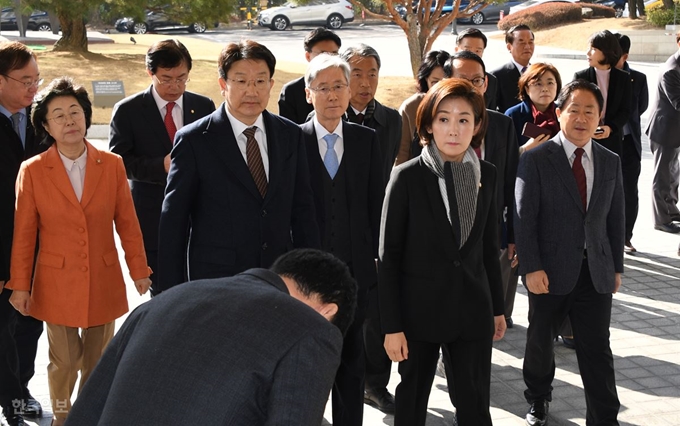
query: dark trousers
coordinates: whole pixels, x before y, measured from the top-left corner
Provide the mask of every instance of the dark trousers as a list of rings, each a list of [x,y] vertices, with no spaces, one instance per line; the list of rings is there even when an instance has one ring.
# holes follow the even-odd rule
[[[443,352],[444,362],[447,368],[447,379],[451,401],[456,408],[457,421],[459,426],[484,426],[492,424],[489,410],[490,398],[490,381],[492,342],[491,336],[487,339],[468,341],[458,340],[444,344],[412,341],[408,341],[408,359],[399,363],[399,372],[401,376],[401,382],[396,389],[394,426],[424,426],[426,421],[427,406],[437,364],[440,346]]]
[[[615,385],[615,377],[612,352],[609,341],[609,330],[612,301],[612,294],[599,294],[594,289],[588,266],[587,259],[584,259],[577,284],[570,294],[561,296],[547,294],[537,295],[529,293],[529,298],[533,308],[527,332],[527,338],[523,368],[523,375],[526,386],[525,397],[530,404],[542,400],[552,401],[552,383],[555,371],[554,351],[552,342],[567,313],[570,318],[575,340],[577,359],[586,397],[586,425],[591,426],[618,425],[617,417],[620,406]]]
[[[337,371],[332,391],[332,413],[334,426],[361,426],[363,421],[364,391],[364,354],[362,324],[363,326],[363,318],[357,318],[350,326],[344,338],[340,365]]]
[[[387,354],[384,348],[384,335],[381,331],[379,318],[370,316],[364,321],[363,332],[365,356],[365,389],[370,392],[382,392],[386,391],[390,376],[392,363]]]
[[[622,169],[623,185],[625,200],[625,240],[628,241],[632,240],[633,230],[638,214],[639,203],[638,194],[638,182],[641,170],[641,159],[638,153],[631,135],[624,136],[623,151],[621,161]]]
[[[508,248],[501,250],[500,259],[501,269],[502,285],[504,296],[504,300],[505,318],[511,318],[514,308],[514,303],[518,281],[517,268],[512,268],[511,265],[512,260],[508,260]]]
[[[662,145],[650,140],[650,148],[654,157],[654,172],[652,184],[653,194],[652,202],[654,216],[654,220],[656,225],[666,224],[673,221],[673,217],[679,214],[678,204],[679,198],[678,193],[680,185],[680,147],[675,147]]]

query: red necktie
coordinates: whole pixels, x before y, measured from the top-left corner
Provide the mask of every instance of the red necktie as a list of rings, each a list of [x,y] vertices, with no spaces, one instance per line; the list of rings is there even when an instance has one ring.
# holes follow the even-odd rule
[[[585,171],[582,165],[582,157],[585,151],[581,148],[577,148],[575,151],[575,156],[572,167],[572,171],[574,175],[580,195],[584,210],[585,212],[587,209],[587,185]]]
[[[267,190],[267,177],[265,172],[260,150],[257,141],[254,137],[257,127],[253,126],[246,129],[243,132],[247,139],[246,150],[247,165],[255,182],[257,188],[263,198],[265,197]]]
[[[481,147],[480,147],[473,148],[473,149],[479,159],[482,159],[482,156]]]
[[[164,123],[170,139],[173,144],[174,144],[175,135],[177,130],[175,123],[172,116],[172,111],[175,105],[175,102],[170,102],[166,104],[166,113],[164,119]]]

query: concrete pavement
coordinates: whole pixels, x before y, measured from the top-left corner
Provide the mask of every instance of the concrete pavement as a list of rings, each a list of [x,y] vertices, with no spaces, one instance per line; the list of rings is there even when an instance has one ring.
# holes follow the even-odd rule
[[[680,426],[680,258],[677,253],[680,236],[654,231],[651,210],[651,181],[653,169],[647,138],[643,137],[643,157],[640,181],[640,211],[632,241],[638,250],[637,254],[625,257],[625,270],[621,291],[614,296],[611,327],[611,341],[617,374],[617,387],[622,405],[619,418],[622,425]],[[515,327],[507,332],[505,338],[494,345],[491,392],[491,412],[495,425],[522,425],[527,405],[523,397],[524,385],[521,372],[527,323],[527,305],[526,290],[519,286],[514,316]],[[557,365],[550,419],[552,425],[585,425],[585,403],[575,353],[556,343],[555,352]],[[451,425],[454,410],[448,399],[445,379],[436,377],[429,400],[428,426]],[[47,358],[47,342],[44,334],[40,342],[35,376],[30,385],[31,392],[42,402],[49,418],[49,399],[46,374]],[[587,66],[584,52],[570,52],[571,58],[551,58],[552,50],[538,47],[534,61],[548,60],[558,67],[565,81],[569,81],[573,72]],[[501,41],[491,40],[485,56],[492,68],[509,60]],[[364,425],[393,425],[393,418],[365,405]],[[633,62],[631,66],[646,73],[653,98],[657,64]],[[149,297],[139,297],[129,282],[129,297],[131,308],[143,302]],[[452,50],[451,36],[441,36],[434,47]],[[394,363],[389,388],[393,393],[400,379]],[[92,132],[91,137],[104,138],[107,133],[105,127]],[[48,417],[28,424],[50,425]],[[327,425],[331,419],[330,403],[326,411]],[[102,147],[106,147],[106,140],[95,140]],[[648,113],[643,116],[644,127]],[[144,419],[140,418],[139,424],[144,424]]]

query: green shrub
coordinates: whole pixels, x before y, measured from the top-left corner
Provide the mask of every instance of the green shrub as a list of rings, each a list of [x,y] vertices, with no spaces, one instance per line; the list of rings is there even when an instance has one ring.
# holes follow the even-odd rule
[[[647,17],[647,21],[651,23],[656,26],[663,27],[666,25],[673,24],[675,19],[676,19],[674,10],[670,9],[666,9],[663,4],[661,4],[656,6],[647,8],[646,11]],[[680,21],[680,9],[678,12],[678,21]]]
[[[568,3],[547,3],[535,6],[506,16],[498,22],[498,29],[505,31],[516,25],[523,24],[527,25],[533,30],[538,30],[552,27],[568,23],[574,23],[582,20],[581,6],[576,4]]]
[[[498,22],[498,29],[505,31],[516,25],[525,24],[534,30],[538,30],[550,28],[566,24],[581,22],[583,19],[582,12],[582,8],[588,8],[592,10],[594,18],[603,17],[607,18],[616,16],[613,8],[596,4],[584,3],[580,4],[555,2],[553,3],[546,3],[508,15]]]

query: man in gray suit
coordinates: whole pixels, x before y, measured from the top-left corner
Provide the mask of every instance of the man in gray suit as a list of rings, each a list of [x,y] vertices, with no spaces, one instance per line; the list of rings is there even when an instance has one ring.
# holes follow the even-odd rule
[[[653,108],[645,134],[650,138],[650,147],[654,156],[653,199],[652,198],[655,225],[655,229],[667,232],[676,233],[680,232],[680,212],[678,208],[678,187],[680,183],[680,168],[679,164],[680,144],[680,80],[680,50],[668,58],[661,67],[656,94],[656,98],[652,104]],[[676,42],[680,48],[680,31],[676,36]]]
[[[312,249],[301,249],[288,252],[279,258],[270,269],[251,269],[233,277],[198,281],[168,290],[137,308],[129,317],[111,342],[69,415],[66,425],[159,425],[319,425],[340,360],[343,335],[353,318],[356,305],[356,284],[344,263],[330,254]]]
[[[557,136],[523,155],[520,160],[516,184],[515,237],[520,272],[529,291],[530,316],[523,371],[526,386],[525,397],[531,406],[526,416],[527,425],[546,425],[555,369],[552,343],[564,318],[569,315],[574,333],[577,359],[587,402],[586,422],[590,425],[619,425],[616,420],[620,406],[616,390],[612,351],[609,342],[609,331],[612,297],[621,285],[625,228],[622,172],[618,156],[592,141],[603,105],[603,97],[596,85],[583,80],[575,80],[565,86],[558,96],[556,111],[561,130]]]

